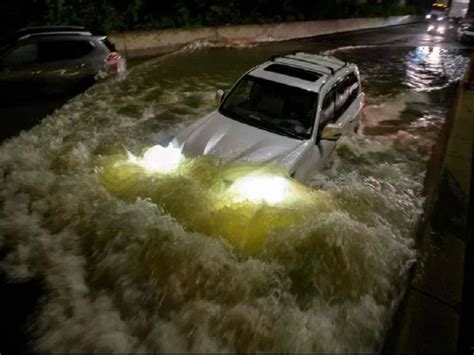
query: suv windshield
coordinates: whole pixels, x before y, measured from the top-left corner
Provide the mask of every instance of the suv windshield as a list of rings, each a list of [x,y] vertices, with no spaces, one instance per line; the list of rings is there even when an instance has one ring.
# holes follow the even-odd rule
[[[290,137],[300,139],[307,139],[311,137],[314,124],[315,111],[318,101],[318,97],[317,93],[267,80],[246,75],[240,81],[229,94],[219,109],[220,113],[231,118],[255,127]]]

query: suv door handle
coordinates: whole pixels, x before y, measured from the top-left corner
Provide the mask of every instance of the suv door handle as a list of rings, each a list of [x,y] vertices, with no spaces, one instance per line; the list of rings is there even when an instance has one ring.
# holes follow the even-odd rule
[[[37,75],[41,74],[42,71],[40,70],[35,70],[30,73],[33,75]]]

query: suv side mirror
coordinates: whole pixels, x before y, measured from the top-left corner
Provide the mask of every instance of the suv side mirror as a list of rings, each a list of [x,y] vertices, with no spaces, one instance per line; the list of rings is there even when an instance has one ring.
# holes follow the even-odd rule
[[[222,90],[220,89],[216,91],[215,97],[216,103],[220,104],[222,101],[225,95],[225,92]]]
[[[339,125],[335,124],[329,124],[324,127],[324,128],[321,134],[321,139],[329,140],[334,141],[338,140],[342,135],[342,129]]]

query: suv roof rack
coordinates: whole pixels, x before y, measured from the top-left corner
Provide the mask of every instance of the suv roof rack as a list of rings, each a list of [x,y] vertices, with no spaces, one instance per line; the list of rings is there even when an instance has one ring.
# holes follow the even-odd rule
[[[23,28],[22,28],[18,30],[15,32],[17,35],[22,36],[27,34],[31,34],[45,32],[55,32],[60,31],[64,32],[69,31],[86,31],[87,29],[83,26],[31,26]]]
[[[311,65],[312,67],[310,68],[306,67],[306,70],[308,70],[321,73],[330,74],[334,74],[334,70],[332,68],[319,64],[308,61],[302,60],[300,60],[296,58],[292,58],[289,56],[277,56],[273,58],[270,60],[283,63],[283,64],[291,66],[293,63],[293,65],[298,63],[296,62],[306,63]],[[318,68],[313,68],[315,67],[320,67]]]
[[[328,56],[315,55],[311,54],[310,56],[304,54],[303,52],[296,51],[290,54],[279,56],[272,56],[270,60],[274,62],[277,58],[288,59],[303,62],[310,64],[319,66],[329,70],[330,74],[334,74],[336,71],[340,70],[345,67],[349,63],[341,61],[336,58],[326,57]]]
[[[91,35],[93,33],[84,26],[31,26],[29,27],[22,28],[16,31],[13,37],[17,40],[25,39],[31,36],[38,35],[42,35],[73,34]]]
[[[327,65],[322,64],[328,68],[332,68],[336,70],[336,71],[347,65],[348,63],[337,58],[329,56],[323,55],[313,54],[309,54],[302,52],[296,51],[292,53],[293,56],[307,60],[319,65],[322,65],[320,61],[333,65],[332,67]]]
[[[24,40],[33,37],[45,36],[66,35],[88,36],[92,36],[92,33],[88,31],[58,31],[52,32],[43,32],[27,34],[22,36],[17,39],[20,40]]]

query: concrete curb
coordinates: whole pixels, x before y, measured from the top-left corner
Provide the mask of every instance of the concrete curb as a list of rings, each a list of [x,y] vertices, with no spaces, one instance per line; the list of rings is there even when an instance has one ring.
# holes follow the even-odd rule
[[[384,18],[360,18],[332,20],[278,23],[274,24],[207,27],[189,29],[185,28],[150,31],[123,32],[113,33],[109,37],[116,45],[117,49],[130,58],[142,56],[151,56],[171,52],[195,42],[205,42],[218,43],[226,45],[234,45],[251,44],[304,38],[330,34],[402,25],[417,22],[421,19],[417,16],[395,16]]]

